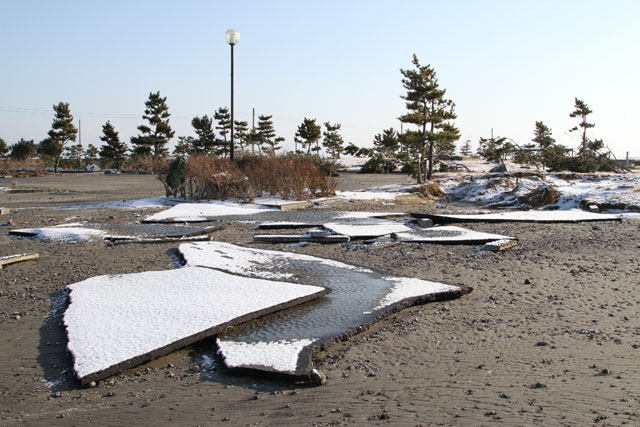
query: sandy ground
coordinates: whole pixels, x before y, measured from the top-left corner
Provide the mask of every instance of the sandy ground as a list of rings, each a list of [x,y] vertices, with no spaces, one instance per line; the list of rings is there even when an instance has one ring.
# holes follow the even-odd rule
[[[41,259],[8,266],[0,272],[0,419],[2,425],[353,425],[378,424],[401,425],[640,425],[640,404],[640,222],[626,220],[618,223],[537,225],[533,224],[477,224],[474,229],[519,237],[520,245],[501,253],[476,253],[474,246],[395,245],[271,246],[267,248],[311,254],[387,271],[391,273],[474,287],[474,291],[462,299],[407,309],[321,355],[315,363],[328,377],[328,385],[317,387],[229,375],[202,363],[203,355],[213,352],[210,340],[98,383],[95,388],[82,388],[73,381],[62,321],[64,286],[96,275],[172,268],[176,265],[175,244],[106,246],[103,242],[74,243],[50,243],[6,237],[0,238],[0,255],[38,251]],[[101,222],[131,222],[158,210],[53,210],[52,205],[158,196],[165,194],[162,185],[151,176],[123,175],[113,176],[85,175],[16,180],[18,188],[43,188],[43,193],[0,194],[0,206],[12,208],[11,214],[0,216],[0,224],[12,218],[15,225],[2,227],[4,236],[9,229],[62,223],[68,218]],[[436,211],[432,203],[417,199],[394,206],[376,202],[341,202],[327,207],[356,210]],[[401,174],[384,177],[344,174],[340,184],[342,189],[354,189],[377,184],[405,182]],[[215,235],[220,241],[251,241],[251,224],[224,223],[226,228]]]

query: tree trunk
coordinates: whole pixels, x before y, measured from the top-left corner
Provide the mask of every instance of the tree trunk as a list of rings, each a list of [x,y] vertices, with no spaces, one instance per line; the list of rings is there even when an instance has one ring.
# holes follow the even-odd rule
[[[427,177],[427,181],[432,179],[433,169],[433,161],[434,141],[430,138],[429,145],[429,155],[428,159],[429,165]],[[430,130],[430,135],[434,136],[433,135],[434,127],[434,123],[432,122],[431,121]],[[432,101],[432,116],[434,112],[434,104]]]
[[[62,154],[60,152],[60,154],[56,156],[55,164],[54,168],[54,172],[57,173],[58,173],[59,166],[59,162]]]

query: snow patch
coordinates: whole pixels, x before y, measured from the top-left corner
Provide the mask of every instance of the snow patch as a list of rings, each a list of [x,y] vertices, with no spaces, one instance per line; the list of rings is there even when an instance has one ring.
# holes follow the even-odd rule
[[[219,354],[223,355],[226,365],[230,368],[255,368],[289,374],[295,374],[298,362],[298,356],[303,349],[313,343],[316,339],[310,338],[311,339],[289,340],[282,340],[278,341],[249,343],[234,341],[217,340],[218,349]]]
[[[250,215],[274,209],[254,204],[242,204],[233,202],[211,201],[200,203],[181,203],[166,210],[159,212],[148,217],[143,221],[148,222],[178,222],[201,221],[207,221],[226,216],[243,215]]]
[[[376,310],[392,305],[405,299],[430,294],[457,290],[458,288],[454,286],[443,284],[415,278],[410,278],[390,277],[392,276],[384,278],[386,279],[394,283],[394,284],[390,292],[381,300],[379,305],[373,309]]]

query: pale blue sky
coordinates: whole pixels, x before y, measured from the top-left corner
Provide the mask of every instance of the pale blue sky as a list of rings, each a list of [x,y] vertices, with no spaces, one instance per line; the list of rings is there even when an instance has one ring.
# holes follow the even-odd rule
[[[82,144],[100,145],[101,126],[109,118],[125,141],[136,134],[149,92],[159,90],[168,102],[176,135],[193,135],[190,119],[229,104],[230,47],[224,41],[225,30],[236,27],[242,36],[235,50],[236,119],[251,121],[252,106],[258,114],[272,114],[277,133],[286,138],[285,148],[292,148],[295,129],[304,117],[342,123],[344,140],[369,147],[374,135],[389,127],[401,128],[397,117],[404,113],[400,68],[410,68],[413,52],[425,64],[432,64],[449,98],[455,102],[462,142],[469,138],[476,147],[479,136],[507,136],[523,144],[531,141],[535,120],[545,121],[561,144],[577,148],[578,138],[565,132],[576,123],[569,116],[576,96],[587,102],[594,112],[592,137],[602,138],[617,156],[640,156],[640,129],[635,122],[640,115],[640,85],[637,80],[640,69],[640,1],[320,1],[28,1],[0,0],[0,134],[10,145],[22,137],[38,141],[44,138],[51,124],[53,103],[68,101],[75,117],[82,120]]]

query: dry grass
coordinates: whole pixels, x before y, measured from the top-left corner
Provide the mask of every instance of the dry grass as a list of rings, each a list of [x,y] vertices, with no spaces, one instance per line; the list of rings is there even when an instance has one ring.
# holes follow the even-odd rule
[[[253,158],[244,162],[243,170],[256,194],[266,193],[273,196],[279,196],[285,199],[303,200],[311,198],[331,195],[335,194],[336,182],[330,178],[311,162],[294,155],[284,155],[286,156]]]
[[[440,198],[444,196],[445,192],[438,184],[434,182],[429,183],[421,186],[415,189],[415,192],[426,198]]]
[[[167,193],[175,195],[179,192],[194,199],[219,199],[236,198],[246,200],[251,200],[259,195],[279,196],[284,199],[302,200],[335,194],[336,183],[311,162],[293,155],[245,158],[238,162],[232,162],[228,159],[205,155],[192,155],[187,159],[183,183],[177,188],[169,188],[167,184],[168,166],[157,169],[158,177],[167,187]]]
[[[27,177],[46,175],[45,167],[46,167],[44,160],[29,159],[24,161],[4,160],[0,160],[0,176]]]

